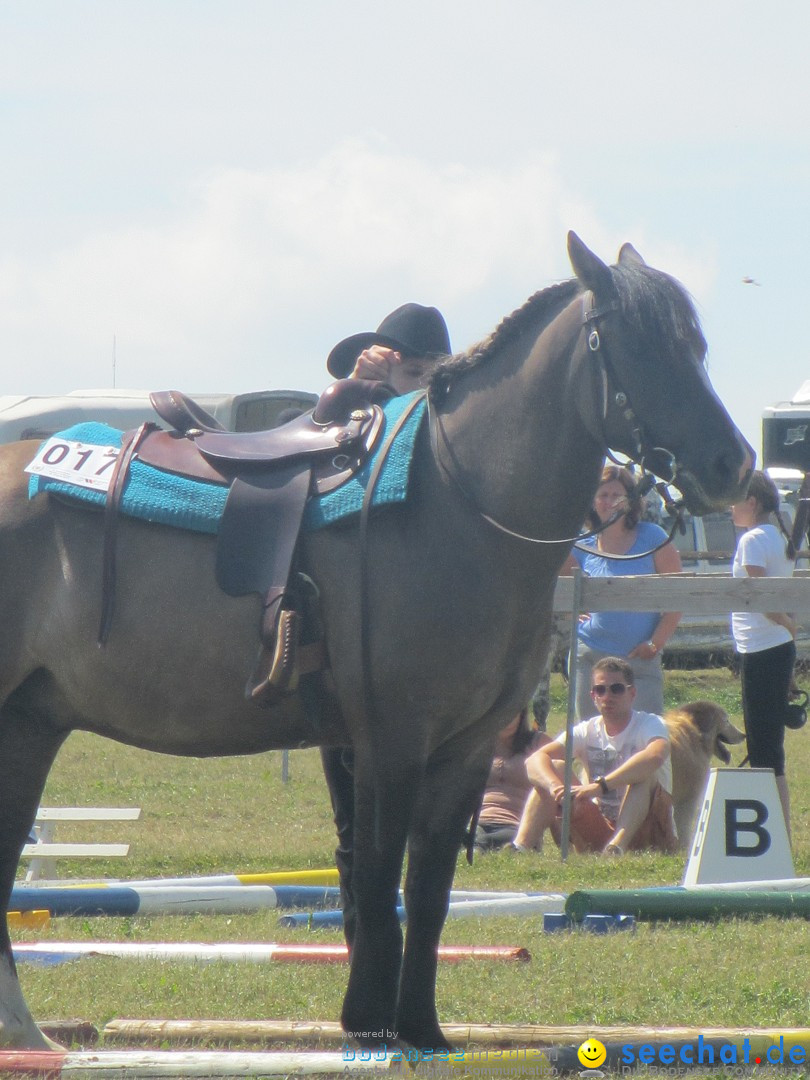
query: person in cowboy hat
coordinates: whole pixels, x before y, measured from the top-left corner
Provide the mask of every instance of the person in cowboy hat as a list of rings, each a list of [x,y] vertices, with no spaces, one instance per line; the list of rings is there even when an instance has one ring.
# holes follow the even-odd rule
[[[399,396],[420,388],[426,370],[435,359],[452,352],[445,319],[435,307],[427,307],[414,303],[406,303],[386,316],[375,331],[356,334],[342,340],[331,351],[327,359],[327,370],[336,378],[362,378],[385,383]],[[341,900],[344,913],[344,933],[349,944],[353,939],[356,911],[353,898],[344,888],[344,875],[350,878],[353,861],[354,801],[354,753],[352,747],[322,747],[321,756],[338,836],[338,845],[335,852],[336,864],[341,873]]]
[[[419,388],[428,362],[452,353],[446,322],[438,309],[410,302],[400,306],[383,319],[376,331],[362,332],[343,339],[331,351],[327,359],[327,370],[336,378],[363,378],[386,383],[399,395]]]

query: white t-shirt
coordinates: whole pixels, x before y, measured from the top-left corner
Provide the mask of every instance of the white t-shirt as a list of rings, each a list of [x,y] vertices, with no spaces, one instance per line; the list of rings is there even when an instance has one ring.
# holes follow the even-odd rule
[[[656,714],[633,710],[630,722],[622,732],[612,736],[607,733],[601,714],[577,723],[572,729],[574,759],[585,765],[590,782],[613,771],[646,746],[655,738],[664,738],[669,743],[668,729],[662,718]],[[606,817],[615,822],[620,804],[627,790],[625,786],[598,796],[600,808]],[[671,764],[669,757],[657,771],[657,780],[669,794],[672,789],[672,775]],[[565,746],[566,736],[563,731],[554,741]]]
[[[785,539],[774,525],[766,524],[747,530],[739,539],[732,566],[732,576],[736,578],[748,576],[744,566],[764,567],[766,577],[792,577],[795,564],[787,557]],[[757,652],[774,647],[792,640],[792,636],[786,628],[770,621],[764,613],[750,612],[734,612],[731,619],[732,631],[738,653],[748,653]]]

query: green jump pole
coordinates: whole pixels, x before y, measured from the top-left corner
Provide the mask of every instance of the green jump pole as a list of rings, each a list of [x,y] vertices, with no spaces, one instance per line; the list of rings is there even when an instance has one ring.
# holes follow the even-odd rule
[[[702,888],[698,891],[674,887],[670,888],[631,890],[579,890],[570,894],[565,905],[565,913],[576,921],[581,921],[586,915],[597,914],[609,915],[618,914],[633,915],[639,920],[660,920],[715,919],[732,916],[772,915],[782,917],[810,917],[810,893],[780,891],[734,890]]]

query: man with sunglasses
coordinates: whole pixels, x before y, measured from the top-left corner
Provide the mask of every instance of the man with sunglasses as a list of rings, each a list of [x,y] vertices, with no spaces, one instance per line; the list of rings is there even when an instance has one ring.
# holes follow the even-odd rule
[[[582,780],[574,780],[572,790],[571,841],[576,851],[621,854],[629,850],[653,849],[671,852],[677,849],[671,794],[670,744],[666,725],[660,716],[632,709],[636,694],[632,666],[620,657],[605,657],[594,664],[591,674],[591,698],[598,713],[572,727],[573,757],[583,770]],[[541,848],[544,830],[549,827],[556,841],[560,841],[566,738],[565,732],[527,758],[526,767],[532,787],[513,846],[521,850]]]

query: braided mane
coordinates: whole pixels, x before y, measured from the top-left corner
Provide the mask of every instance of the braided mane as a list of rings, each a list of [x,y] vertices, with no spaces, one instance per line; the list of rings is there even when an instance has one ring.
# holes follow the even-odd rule
[[[504,344],[519,334],[528,320],[536,321],[543,318],[549,323],[583,288],[576,278],[555,284],[537,292],[519,308],[504,318],[490,335],[464,352],[446,358],[439,362],[431,374],[429,385],[430,394],[434,398],[447,390],[457,376],[486,362]]]
[[[692,299],[682,285],[669,275],[643,264],[621,262],[610,269],[623,314],[638,337],[639,351],[647,357],[672,358],[684,350],[699,362],[705,359],[706,345]],[[456,377],[487,362],[501,346],[521,333],[530,319],[535,330],[543,319],[546,325],[583,289],[581,283],[575,278],[552,285],[534,294],[517,310],[505,317],[490,335],[466,351],[438,361],[429,378],[429,394],[435,399],[448,389]]]

